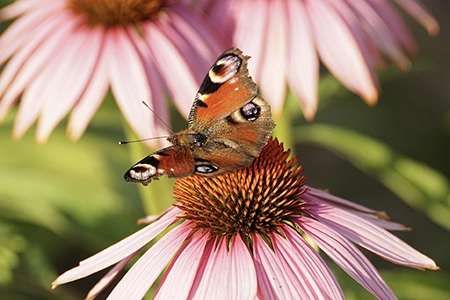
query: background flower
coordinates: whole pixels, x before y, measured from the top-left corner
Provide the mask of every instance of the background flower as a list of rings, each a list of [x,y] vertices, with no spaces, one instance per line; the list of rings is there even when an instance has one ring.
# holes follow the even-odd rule
[[[0,37],[0,64],[6,63],[0,78],[0,121],[4,119],[14,103],[21,99],[14,128],[14,137],[21,137],[38,118],[37,141],[44,142],[58,123],[72,110],[67,132],[72,139],[79,139],[110,88],[123,114],[135,132],[144,138],[166,134],[167,129],[153,114],[143,107],[142,101],[147,102],[159,117],[168,122],[168,110],[164,99],[166,91],[183,114],[187,115],[198,87],[211,63],[225,47],[225,39],[211,29],[211,25],[207,20],[200,18],[191,10],[175,1],[130,1],[125,4],[121,1],[38,0],[34,1],[18,0],[0,12],[2,19],[16,19]]]
[[[396,7],[388,0],[305,0],[269,1],[250,0],[246,1],[201,1],[203,10],[226,34],[231,39],[233,44],[252,56],[249,64],[249,68],[259,86],[261,93],[271,103],[275,114],[281,114],[288,86],[300,100],[305,118],[309,120],[313,119],[318,107],[317,101],[320,60],[332,74],[348,88],[363,98],[368,104],[373,105],[377,102],[380,89],[376,73],[377,68],[386,65],[386,59],[392,60],[401,70],[409,70],[411,63],[407,57],[417,53],[416,45]],[[395,2],[423,25],[431,36],[439,33],[439,25],[433,16],[417,0],[400,0]]]

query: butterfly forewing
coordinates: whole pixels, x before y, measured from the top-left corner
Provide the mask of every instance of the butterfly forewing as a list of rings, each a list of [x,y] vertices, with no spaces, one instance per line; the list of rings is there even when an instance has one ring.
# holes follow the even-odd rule
[[[237,49],[229,49],[218,58],[205,77],[196,96],[193,106],[189,115],[189,128],[195,128],[201,126],[209,126],[226,117],[232,112],[240,108],[250,101],[252,98],[256,97],[257,91],[257,87],[248,73],[247,64],[248,57],[244,56],[241,50]]]

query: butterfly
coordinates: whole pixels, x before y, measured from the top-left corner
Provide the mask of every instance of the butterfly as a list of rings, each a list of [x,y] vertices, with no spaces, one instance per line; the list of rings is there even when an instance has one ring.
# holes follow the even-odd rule
[[[250,56],[244,56],[241,50],[230,48],[219,56],[205,77],[197,93],[188,118],[188,129],[171,135],[166,139],[173,145],[155,152],[142,159],[130,168],[124,175],[125,181],[140,183],[145,185],[163,175],[170,177],[183,177],[193,174],[208,177],[215,176],[249,166],[259,154],[261,150],[266,144],[275,125],[273,121],[269,104],[263,99],[257,95],[257,86],[248,73],[247,62]]]

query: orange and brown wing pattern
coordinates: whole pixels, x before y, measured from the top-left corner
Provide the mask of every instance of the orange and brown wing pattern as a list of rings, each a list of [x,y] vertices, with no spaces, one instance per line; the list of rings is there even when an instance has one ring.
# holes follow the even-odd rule
[[[248,73],[247,64],[248,56],[244,56],[241,50],[231,48],[223,53],[215,62],[204,79],[197,94],[188,119],[189,127],[191,129],[208,126],[226,117],[232,112],[240,108],[253,99],[256,95],[257,91],[257,87]]]
[[[168,177],[183,177],[194,173],[194,169],[195,165],[192,153],[177,145],[176,145],[159,150],[159,151],[149,155],[131,167],[124,175],[125,180],[129,182],[142,183],[143,185],[147,185],[153,180],[158,179],[161,175],[165,175]]]

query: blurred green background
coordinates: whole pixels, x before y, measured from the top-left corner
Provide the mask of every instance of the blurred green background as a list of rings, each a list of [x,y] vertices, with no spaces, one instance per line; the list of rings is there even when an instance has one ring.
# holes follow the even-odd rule
[[[324,73],[320,85],[320,108],[315,121],[311,123],[304,122],[295,99],[288,98],[284,117],[293,124],[281,134],[292,139],[286,143],[293,145],[308,178],[308,184],[317,188],[328,189],[334,194],[378,210],[384,210],[396,221],[411,227],[413,232],[395,233],[415,248],[434,259],[443,270],[423,272],[393,265],[365,251],[400,299],[450,299],[450,199],[449,195],[450,159],[450,20],[450,3],[446,0],[423,1],[441,23],[441,34],[434,38],[429,37],[422,28],[407,16],[405,18],[418,42],[420,53],[413,61],[412,71],[403,74],[393,66],[379,72],[382,90],[378,105],[370,108],[332,77]],[[125,170],[150,151],[140,144],[119,146],[117,142],[134,138],[110,94],[95,116],[87,131],[77,143],[70,142],[65,135],[65,122],[59,125],[45,145],[37,145],[34,140],[35,126],[19,142],[11,139],[12,126],[16,111],[11,112],[0,128],[0,299],[82,299],[103,273],[60,287],[54,291],[50,290],[51,282],[61,273],[91,255],[118,241],[139,229],[135,220],[146,215],[161,212],[172,203],[171,191],[172,179],[164,178],[151,184],[146,188],[125,182],[122,177]],[[331,262],[331,266],[349,299],[372,299],[370,295]],[[184,121],[173,109],[173,128],[177,130],[183,127]],[[106,292],[99,299],[105,299]]]

